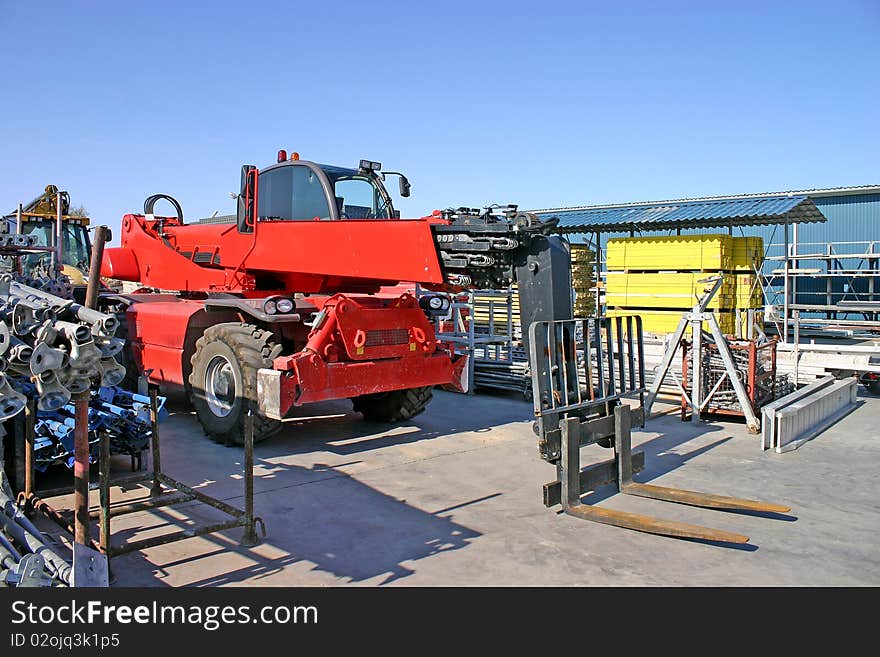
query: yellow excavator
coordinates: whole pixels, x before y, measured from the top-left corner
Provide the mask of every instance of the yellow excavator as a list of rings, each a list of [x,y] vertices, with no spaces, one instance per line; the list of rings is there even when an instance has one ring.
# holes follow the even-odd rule
[[[3,217],[4,225],[0,227],[3,232],[35,235],[38,246],[57,248],[59,231],[61,236],[60,263],[61,273],[67,276],[73,286],[75,298],[83,295],[87,283],[91,246],[89,234],[89,218],[80,210],[71,210],[69,193],[49,184],[43,193],[21,208],[20,217],[17,209]],[[27,254],[21,258],[22,273],[35,276],[45,275],[54,267],[58,252],[45,251]],[[60,231],[58,224],[60,203]]]

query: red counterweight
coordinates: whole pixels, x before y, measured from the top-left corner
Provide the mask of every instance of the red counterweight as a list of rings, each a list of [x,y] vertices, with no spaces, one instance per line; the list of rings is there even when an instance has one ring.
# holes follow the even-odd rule
[[[379,393],[399,387],[413,388],[445,383],[463,389],[462,373],[467,359],[459,358],[453,363],[450,352],[438,345],[432,326],[414,298],[407,293],[395,300],[384,300],[371,297],[347,297],[340,294],[329,299],[316,319],[305,347],[299,353],[275,358],[272,370],[262,370],[257,374],[262,397],[280,400],[279,407],[270,409],[269,416],[283,417],[293,405]]]

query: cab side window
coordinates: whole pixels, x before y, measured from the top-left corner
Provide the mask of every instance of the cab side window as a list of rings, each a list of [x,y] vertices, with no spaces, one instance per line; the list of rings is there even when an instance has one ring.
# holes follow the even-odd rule
[[[311,220],[317,218],[325,220],[330,219],[330,211],[324,189],[318,176],[306,166],[293,167],[293,218],[299,220]]]
[[[293,218],[292,209],[293,188],[292,181],[292,167],[283,167],[266,172],[259,177],[258,215],[260,220],[289,220]]]
[[[308,166],[283,166],[262,174],[259,179],[259,190],[258,215],[261,220],[299,220],[330,219],[330,212],[325,193],[318,177]]]

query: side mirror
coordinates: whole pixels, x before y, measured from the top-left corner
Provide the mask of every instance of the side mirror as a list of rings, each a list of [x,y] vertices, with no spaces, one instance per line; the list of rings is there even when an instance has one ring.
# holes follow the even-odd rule
[[[243,165],[241,169],[241,181],[240,192],[238,196],[237,217],[237,224],[239,232],[246,233],[253,232],[255,226],[257,214],[258,171],[254,165]]]
[[[399,191],[401,197],[406,198],[410,196],[411,185],[408,180],[405,176],[401,175],[399,178]]]

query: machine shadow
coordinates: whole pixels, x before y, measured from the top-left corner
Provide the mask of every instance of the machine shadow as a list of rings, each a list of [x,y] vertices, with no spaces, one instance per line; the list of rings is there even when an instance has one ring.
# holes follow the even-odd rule
[[[403,579],[417,571],[412,563],[445,552],[463,548],[482,535],[476,531],[453,521],[451,513],[454,509],[481,502],[501,493],[461,502],[450,507],[432,512],[420,509],[364,483],[349,474],[321,463],[309,468],[285,464],[271,464],[272,474],[282,480],[312,478],[310,482],[260,494],[256,500],[256,512],[265,520],[267,535],[255,549],[242,548],[238,543],[243,530],[237,529],[200,537],[218,546],[216,550],[200,550],[192,556],[165,562],[137,553],[116,557],[111,563],[117,586],[162,585],[160,575],[180,566],[208,573],[204,577],[186,582],[186,586],[213,586],[248,581],[264,585],[295,585],[298,579],[294,569],[287,576],[267,583],[266,578],[283,574],[286,570],[302,564],[310,571],[322,571],[342,580],[339,584],[355,583],[381,577],[378,586]],[[161,507],[139,515],[136,527],[113,531],[113,544],[138,539],[151,532],[176,531],[221,520],[221,514],[207,506],[190,503],[186,505],[186,521],[169,508]],[[157,575],[155,580],[128,580],[126,563],[138,559],[146,561]],[[229,570],[229,556],[214,562],[212,558],[232,553],[249,563]],[[264,556],[266,552],[279,552],[279,557]],[[143,568],[130,569],[143,573]]]
[[[502,400],[490,411],[475,411],[481,404],[474,397],[439,391],[425,412],[400,426],[364,421],[347,400],[312,405],[298,409],[280,433],[255,445],[256,514],[264,518],[269,536],[254,551],[239,547],[240,529],[204,536],[200,540],[216,543],[218,547],[178,561],[162,562],[135,552],[116,560],[146,559],[157,573],[184,565],[210,574],[188,585],[211,585],[272,578],[275,585],[296,584],[296,570],[307,563],[309,570],[322,571],[339,578],[341,584],[382,578],[379,585],[403,579],[415,572],[412,563],[439,553],[463,548],[482,534],[452,521],[452,510],[498,496],[500,492],[474,500],[450,499],[448,509],[426,511],[364,483],[344,469],[363,460],[357,459],[325,464],[326,456],[351,456],[466,432],[492,432],[497,425],[530,420],[532,407],[521,400]],[[163,438],[163,463],[167,463],[173,475],[184,462],[188,472],[182,479],[199,490],[241,507],[240,448],[227,448],[205,438],[185,397],[171,393],[165,406],[169,412]],[[170,509],[158,508],[140,516],[136,527],[113,529],[114,543],[141,538],[156,532],[176,531],[159,527],[167,522],[181,529],[224,519],[212,508],[190,502],[186,507],[186,522]],[[251,562],[246,566],[212,574],[211,556],[227,550]],[[119,566],[119,585],[128,585],[127,576]],[[276,576],[291,567],[290,576],[279,580]],[[262,556],[265,551],[282,553],[278,558]],[[159,584],[155,582],[137,581],[136,585]],[[291,463],[289,456],[299,456],[298,463]],[[314,461],[303,459],[301,455],[314,455]]]
[[[434,400],[424,412],[408,421],[396,423],[373,422],[362,419],[361,415],[353,411],[349,402],[344,401],[315,404],[308,408],[295,409],[293,417],[287,418],[283,431],[257,446],[259,456],[268,458],[322,451],[344,456],[349,456],[383,448],[416,443],[459,433],[493,433],[497,427],[519,422],[528,422],[534,418],[530,405],[522,401],[511,400],[499,404],[488,413],[472,396],[436,391]]]
[[[243,530],[238,529],[202,537],[217,545],[217,549],[166,562],[148,560],[154,572],[161,573],[183,566],[208,571],[216,568],[217,572],[189,582],[186,586],[215,586],[247,581],[265,585],[291,586],[297,582],[296,567],[302,566],[309,571],[322,571],[342,580],[339,584],[355,583],[381,577],[378,586],[403,579],[417,571],[412,563],[445,552],[462,549],[482,534],[453,521],[451,511],[462,506],[478,503],[495,495],[467,501],[433,512],[425,511],[372,487],[337,469],[321,464],[308,468],[275,464],[274,468],[329,475],[313,483],[261,494],[257,499],[257,513],[265,519],[267,535],[255,549],[242,548],[238,543]],[[206,524],[218,520],[218,513],[208,507],[190,507],[186,510],[190,521]],[[151,529],[149,522],[142,517],[137,528],[115,532],[113,541],[136,540],[140,533]],[[212,565],[212,557],[234,553],[250,563],[235,570],[219,569],[219,563],[229,564],[228,557]],[[155,525],[180,522],[172,512],[160,507],[150,512]],[[113,569],[119,573],[118,586],[131,585],[124,576],[123,563]],[[266,578],[284,574],[286,569],[292,569],[284,579],[266,582]],[[114,559],[146,558],[142,553]],[[162,584],[159,578],[153,583],[137,582],[136,585]],[[264,556],[265,552],[280,554],[276,557]]]

